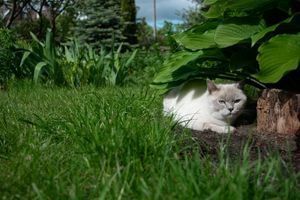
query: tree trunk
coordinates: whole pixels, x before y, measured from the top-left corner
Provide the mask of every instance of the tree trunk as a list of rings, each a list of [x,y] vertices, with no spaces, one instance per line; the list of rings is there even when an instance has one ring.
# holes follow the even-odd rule
[[[11,27],[13,20],[14,22],[16,11],[17,10],[16,7],[17,7],[16,0],[14,0],[12,4],[12,8],[10,12],[10,15],[7,21],[5,26],[6,28],[10,28],[10,25]]]
[[[43,18],[43,9],[45,4],[45,0],[43,0],[41,3],[39,10],[37,10],[38,15],[40,20],[39,22],[39,26],[38,35],[40,39],[42,36],[44,23],[42,22],[44,21]]]
[[[23,11],[23,10],[25,7],[30,1],[31,0],[25,0],[27,1],[20,2],[16,0],[13,0],[12,4],[12,8],[10,10],[10,14],[6,23],[5,22],[5,27],[8,28],[10,28],[14,20],[16,20],[18,17]]]
[[[277,89],[269,89],[263,91],[262,95],[259,99],[257,103],[257,131],[261,133],[282,134],[291,136],[300,134],[300,94],[296,94]]]

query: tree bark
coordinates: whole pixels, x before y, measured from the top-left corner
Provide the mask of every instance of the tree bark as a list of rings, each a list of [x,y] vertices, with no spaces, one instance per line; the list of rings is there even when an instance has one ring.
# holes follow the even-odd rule
[[[35,12],[36,12],[38,16],[40,21],[39,20],[39,24],[38,37],[41,38],[42,36],[43,24],[44,26],[43,21],[43,10],[45,3],[46,5],[46,0],[42,0],[39,5],[39,7],[37,10],[34,6],[33,3],[36,3],[34,2],[29,3],[30,8]]]
[[[262,96],[258,99],[257,106],[257,131],[261,133],[283,134],[291,136],[300,134],[300,94],[292,93],[277,89],[268,89],[263,91]]]
[[[16,20],[19,15],[23,12],[23,10],[30,1],[31,0],[25,0],[21,2],[17,2],[17,0],[13,0],[12,4],[12,8],[10,8],[10,14],[7,21],[6,22],[5,26],[6,28],[10,28],[14,20]]]

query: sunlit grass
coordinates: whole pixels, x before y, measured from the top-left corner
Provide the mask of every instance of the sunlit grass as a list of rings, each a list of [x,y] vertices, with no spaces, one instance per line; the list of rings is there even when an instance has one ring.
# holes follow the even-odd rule
[[[297,189],[299,185],[298,180],[299,176],[292,170],[282,169],[280,158],[275,156],[264,160],[250,161],[246,146],[240,158],[234,161],[230,160],[225,150],[221,150],[217,160],[208,157],[199,157],[197,145],[191,142],[185,142],[189,137],[189,132],[181,134],[176,134],[173,128],[174,124],[171,120],[164,117],[161,112],[161,97],[153,91],[146,88],[101,88],[87,87],[79,89],[43,88],[26,84],[16,86],[8,92],[0,92],[0,195],[2,199],[270,199],[299,199],[300,193]]]

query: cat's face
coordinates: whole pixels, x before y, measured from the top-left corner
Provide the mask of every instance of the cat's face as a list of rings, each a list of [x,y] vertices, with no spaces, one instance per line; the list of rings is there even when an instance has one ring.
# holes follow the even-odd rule
[[[241,112],[246,102],[246,96],[240,88],[242,87],[238,84],[222,84],[216,85],[211,82],[212,83],[208,83],[208,86],[209,96],[212,103],[212,107],[215,112],[218,116],[217,117],[221,119],[232,120],[230,119],[235,119]]]

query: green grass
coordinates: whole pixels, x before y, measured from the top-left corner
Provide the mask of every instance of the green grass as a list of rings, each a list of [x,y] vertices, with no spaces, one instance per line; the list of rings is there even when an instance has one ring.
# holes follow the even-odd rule
[[[230,160],[222,148],[218,160],[208,157],[199,157],[196,144],[185,142],[189,136],[188,130],[183,134],[175,134],[173,129],[174,123],[169,119],[164,117],[161,112],[161,97],[153,91],[146,88],[101,88],[87,87],[76,90],[72,89],[34,87],[27,84],[20,84],[13,87],[10,91],[0,93],[0,199],[231,199],[300,199],[298,174],[289,168],[282,168],[281,159],[275,156],[265,160],[249,161],[246,146],[240,158],[235,161]]]

